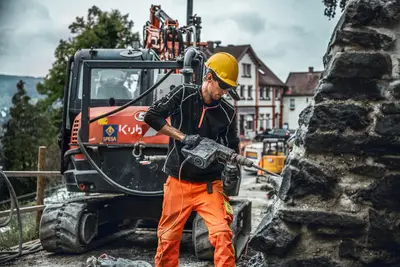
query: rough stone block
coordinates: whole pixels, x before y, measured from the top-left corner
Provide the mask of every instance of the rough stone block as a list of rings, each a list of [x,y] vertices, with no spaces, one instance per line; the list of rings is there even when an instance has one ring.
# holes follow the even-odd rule
[[[305,147],[308,152],[317,153],[331,153],[335,155],[348,154],[375,156],[381,156],[391,154],[397,154],[400,149],[400,141],[397,140],[395,136],[371,136],[366,133],[363,134],[345,135],[333,133],[316,133],[308,133],[300,134],[300,138],[299,142]]]
[[[400,188],[400,174],[388,174],[383,178],[374,182],[366,188],[359,191],[356,195],[358,199],[370,202],[374,208],[379,209],[387,209],[395,211],[400,211],[400,194],[398,189]]]
[[[296,242],[300,234],[296,231],[289,228],[279,217],[272,215],[266,215],[260,224],[260,226],[251,240],[249,244],[251,247],[257,251],[263,252],[280,256],[284,256],[288,251]]]
[[[339,252],[338,250],[339,255],[341,258],[345,258],[358,259],[360,256],[360,248],[356,243],[354,240],[349,239],[346,239],[342,240],[339,246]]]
[[[360,130],[366,128],[371,122],[367,115],[373,110],[371,108],[363,107],[353,104],[340,104],[330,103],[328,104],[318,104],[313,107],[313,112],[312,116],[307,116],[307,118],[302,118],[304,121],[309,120],[308,124],[308,130],[310,133],[315,132],[318,128],[322,131],[326,131],[339,130],[339,132],[342,132],[348,127],[353,130]]]
[[[375,165],[363,164],[361,165],[355,166],[350,168],[349,171],[356,174],[370,177],[375,178],[381,178],[385,175],[386,171],[386,168],[383,166]]]
[[[279,212],[279,216],[282,220],[293,223],[308,224],[327,226],[340,227],[365,227],[365,219],[360,216],[351,215],[341,212],[333,212],[312,210],[294,209],[281,209]]]
[[[368,240],[367,240],[369,248],[379,249],[383,249],[389,252],[400,252],[400,218],[399,214],[386,213],[383,211],[377,211],[369,208],[369,217]]]
[[[378,117],[376,122],[375,131],[379,134],[387,136],[400,135],[400,114],[395,114],[397,115],[392,115],[380,116]]]
[[[394,102],[390,103],[385,103],[381,105],[381,110],[383,114],[400,114],[400,103],[398,102]]]
[[[336,179],[322,169],[323,167],[306,159],[290,159],[283,171],[282,176],[282,182],[278,194],[279,197],[283,200],[298,198],[308,194],[317,194],[326,197],[332,196],[332,193],[335,188]]]
[[[375,101],[384,99],[382,92],[386,85],[375,82],[377,81],[366,79],[332,79],[331,81],[323,80],[318,86],[315,91],[315,102],[318,103],[328,100],[347,100],[351,99],[356,101],[371,100]]]
[[[390,83],[389,88],[390,92],[392,93],[395,98],[400,99],[400,80],[397,80]]]
[[[355,1],[350,4],[348,10],[346,14],[346,22],[350,23],[354,25],[369,25],[386,26],[392,24],[400,19],[400,0],[361,0],[359,1]]]
[[[250,258],[246,265],[246,267],[269,267],[266,264],[264,253],[259,252]]]
[[[313,106],[310,105],[308,106],[300,112],[299,117],[299,118],[298,122],[300,126],[305,125],[303,126],[308,126],[309,120],[310,122],[311,117],[313,114]]]
[[[310,224],[309,226],[308,224],[308,229],[315,234],[324,238],[328,237],[329,239],[334,238],[352,237],[356,237],[360,236],[365,232],[363,228],[359,227],[353,228],[355,227],[331,227],[318,225]]]
[[[400,170],[400,156],[390,155],[385,155],[375,159],[376,162],[379,163],[384,164],[386,169],[389,170]]]
[[[376,250],[363,249],[360,254],[359,262],[362,264],[362,267],[395,267],[399,266],[400,258],[400,256],[396,253],[390,253],[380,249]]]
[[[266,265],[269,267],[345,267],[349,266],[356,267],[360,267],[355,265],[343,265],[339,262],[331,259],[331,258],[324,256],[311,256],[307,257],[307,255],[302,255],[295,258],[272,258],[266,257]]]
[[[375,52],[367,53],[369,52],[342,52],[336,54],[332,60],[326,71],[326,78],[364,78],[375,79],[381,78],[386,75],[391,75],[392,69],[392,62],[390,57],[387,53]]]
[[[360,29],[348,29],[338,30],[336,33],[335,40],[334,44],[345,45],[357,45],[369,49],[384,49],[389,47],[393,44],[395,40],[394,36],[390,36],[382,33],[380,33],[375,30],[366,28]]]

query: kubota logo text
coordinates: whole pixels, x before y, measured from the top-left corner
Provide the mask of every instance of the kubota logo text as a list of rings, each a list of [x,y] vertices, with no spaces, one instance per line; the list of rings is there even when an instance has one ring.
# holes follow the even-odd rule
[[[137,111],[139,112],[136,112],[134,116],[136,120],[141,122],[144,121],[144,117],[146,113],[147,112],[141,111]]]
[[[133,126],[123,125],[119,125],[119,132],[121,132],[126,135],[130,134],[131,135],[137,134],[140,135],[144,132],[143,131],[142,127],[141,127],[137,125]]]

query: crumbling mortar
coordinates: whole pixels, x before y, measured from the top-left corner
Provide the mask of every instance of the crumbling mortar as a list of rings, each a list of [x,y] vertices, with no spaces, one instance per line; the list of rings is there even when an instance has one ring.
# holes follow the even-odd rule
[[[373,135],[376,133],[375,130],[378,118],[379,118],[379,116],[383,115],[381,111],[381,102],[376,104],[371,104],[373,111],[368,114],[370,120],[372,120],[372,122],[369,127],[366,128],[368,129],[365,129],[365,132],[371,135]]]

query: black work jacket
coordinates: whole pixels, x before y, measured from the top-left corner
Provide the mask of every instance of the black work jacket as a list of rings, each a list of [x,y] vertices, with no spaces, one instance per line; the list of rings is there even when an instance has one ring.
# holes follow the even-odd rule
[[[203,102],[200,86],[184,84],[176,87],[165,96],[152,104],[146,113],[144,120],[149,126],[158,131],[167,123],[166,118],[170,117],[172,126],[189,135],[198,134],[203,137],[207,137],[234,150],[237,154],[239,150],[239,139],[237,131],[236,116],[236,112],[233,106],[223,98],[212,106],[208,106]],[[216,161],[209,165],[206,169],[199,168],[188,162],[183,165],[180,179],[193,182],[207,182],[221,179],[221,175],[224,168],[224,164]],[[165,173],[174,177],[178,178],[181,164],[185,159],[181,152],[181,148],[185,145],[177,139],[170,138],[168,153],[163,169]]]

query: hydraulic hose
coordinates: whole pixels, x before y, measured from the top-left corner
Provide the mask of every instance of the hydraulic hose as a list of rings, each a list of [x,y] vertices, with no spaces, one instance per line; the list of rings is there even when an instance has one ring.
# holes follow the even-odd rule
[[[14,207],[16,210],[18,225],[18,249],[15,251],[0,251],[0,264],[13,260],[20,256],[40,251],[42,247],[40,242],[36,242],[27,246],[23,246],[22,241],[22,222],[19,203],[14,189],[11,183],[8,178],[3,171],[0,170],[0,179],[4,180],[10,194],[11,204],[10,213],[8,217],[5,221],[0,221],[0,227],[6,226],[10,223],[13,213]]]
[[[125,193],[128,194],[143,196],[154,196],[162,194],[162,191],[157,191],[145,192],[132,189],[123,186],[119,184],[106,175],[96,164],[90,156],[88,152],[82,142],[81,135],[81,127],[78,132],[77,138],[77,142],[79,146],[81,151],[85,156],[90,164],[99,174],[106,182],[115,188],[120,190]],[[157,82],[151,87],[144,92],[135,99],[132,100],[120,107],[107,113],[101,115],[90,120],[89,124],[107,116],[114,114],[126,108],[136,102],[140,100],[160,85],[174,70],[172,68],[168,73]]]

